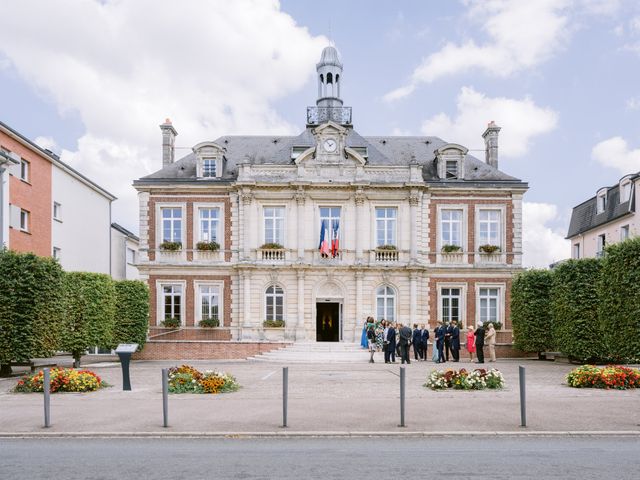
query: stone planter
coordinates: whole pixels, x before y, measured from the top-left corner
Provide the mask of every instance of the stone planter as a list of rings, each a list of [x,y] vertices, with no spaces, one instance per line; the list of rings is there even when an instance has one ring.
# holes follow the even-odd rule
[[[263,327],[261,331],[261,340],[272,341],[283,341],[285,338],[285,327],[272,328],[270,327]]]

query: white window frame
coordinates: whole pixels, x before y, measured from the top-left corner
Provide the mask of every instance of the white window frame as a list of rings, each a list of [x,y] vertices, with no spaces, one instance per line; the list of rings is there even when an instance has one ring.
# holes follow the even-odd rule
[[[607,193],[606,189],[602,190],[597,193],[596,202],[596,214],[600,214],[605,212],[607,207]]]
[[[191,248],[195,249],[197,243],[203,241],[202,234],[200,220],[200,209],[210,209],[215,208],[219,209],[218,225],[217,229],[218,240],[216,240],[222,251],[225,247],[225,223],[226,213],[225,204],[222,202],[199,202],[193,204],[193,211],[191,228],[194,233],[193,238],[193,244]]]
[[[317,205],[317,213],[318,217],[316,222],[316,233],[314,241],[314,245],[316,248],[319,243],[321,223],[323,219],[331,219],[327,227],[330,234],[332,228],[331,224],[334,218],[339,218],[339,237],[340,251],[344,251],[345,247],[344,240],[344,221],[343,217],[344,207],[341,205]],[[337,208],[340,209],[340,213],[339,217],[323,217],[320,211],[324,208],[333,209]]]
[[[439,243],[440,247],[437,251],[441,251],[442,246],[447,245],[457,245],[463,250],[465,249],[464,245],[465,243],[464,234],[466,229],[464,228],[465,224],[465,211],[460,208],[448,208],[444,206],[438,209],[438,221]],[[445,228],[444,227],[445,223],[453,226],[455,223],[459,223],[459,239],[458,243],[445,242],[444,237]],[[458,222],[451,220],[445,220],[444,217],[445,212],[457,212],[460,214],[460,218]]]
[[[461,179],[460,170],[461,170],[460,165],[461,163],[459,159],[444,159],[444,179],[447,180]],[[449,168],[448,168],[450,164],[455,164],[455,176],[449,176]]]
[[[581,244],[578,242],[579,243],[574,243],[572,246],[572,258],[575,259],[579,259],[580,257]]]
[[[20,209],[20,221],[19,225],[20,231],[28,233],[30,232],[31,217],[29,211],[24,209]]]
[[[604,248],[606,245],[606,235],[607,234],[603,233],[596,236],[596,256],[598,257],[602,256],[604,252]]]
[[[161,203],[156,203],[156,249],[164,242],[163,235],[164,235],[163,226],[162,210],[165,208],[178,208],[182,210],[182,229],[180,241],[182,243],[183,249],[186,248],[186,229],[187,231],[186,203],[173,203],[165,202]]]
[[[379,205],[374,207],[375,231],[375,246],[379,247],[383,245],[393,245],[398,247],[398,240],[397,236],[398,226],[398,206],[389,206]],[[379,235],[379,224],[383,225],[384,238],[382,240]],[[384,210],[385,216],[383,217],[378,217],[378,211]],[[387,216],[390,210],[395,211],[395,216],[391,217]],[[362,232],[358,232],[359,235]]]
[[[54,246],[52,250],[52,258],[59,260],[61,259],[61,248],[59,247]]]
[[[194,284],[195,297],[196,297],[194,304],[194,326],[197,326],[202,319],[202,296],[201,287],[212,287],[218,289],[218,314],[219,324],[222,328],[224,321],[224,282],[212,281],[195,281]]]
[[[263,290],[263,320],[282,320],[286,322],[286,296],[284,287],[278,283],[269,283]],[[273,298],[273,314],[270,319],[267,315],[267,304],[269,298]],[[277,306],[277,300],[278,296],[282,298],[282,318],[278,318],[276,306]],[[268,289],[274,288],[274,293],[268,293]],[[279,288],[282,293],[277,293],[276,288]]]
[[[54,201],[53,204],[53,219],[59,222],[62,222],[61,211],[61,204],[58,202]]]
[[[619,192],[620,203],[624,203],[628,201],[631,197],[632,183],[630,178],[626,177],[620,181]]]
[[[630,234],[630,225],[629,224],[621,226],[620,231],[620,241],[623,241],[629,238]]]
[[[202,170],[201,174],[202,178],[216,178],[220,177],[220,163],[218,158],[208,157],[202,158]],[[213,162],[214,173],[213,175],[209,174],[212,173],[207,171],[206,163]]]
[[[136,260],[136,250],[127,246],[125,248],[125,258],[127,262],[127,264],[132,265],[134,265]],[[129,256],[129,252],[133,253],[132,254],[132,258],[130,262]]]
[[[21,180],[28,183],[30,182],[30,170],[31,162],[22,158],[20,159],[19,170],[19,176],[20,180]]]
[[[398,321],[397,315],[398,307],[398,295],[396,290],[391,284],[381,284],[376,287],[375,291],[375,312],[376,320],[380,321],[382,318],[394,322]],[[379,313],[378,306],[378,299],[383,299],[383,312],[382,317]],[[390,318],[388,314],[389,310],[389,300],[392,300],[393,304],[391,309],[392,317]],[[384,289],[382,293],[380,291]]]
[[[461,324],[462,311],[461,307],[463,302],[462,299],[463,294],[461,289],[458,287],[440,287],[439,292],[440,296],[440,300],[439,307],[440,305],[441,314],[439,319],[446,323],[448,323],[455,320],[458,324]],[[453,318],[452,311],[452,300],[458,298],[458,318]],[[449,300],[448,305],[449,316],[448,319],[445,315],[445,300]],[[452,292],[454,289],[459,291],[459,295],[454,295]],[[448,290],[448,293],[445,293],[444,290]]]
[[[262,204],[262,235],[263,243],[278,243],[284,246],[286,243],[286,232],[287,210],[286,205],[278,204]],[[279,235],[275,235],[274,239],[268,240],[267,237],[267,219],[274,221],[281,219],[281,227],[279,232],[280,242],[275,239]],[[281,209],[282,217],[274,216],[266,217],[266,209]],[[274,227],[274,234],[276,231]]]
[[[504,329],[505,323],[505,297],[506,285],[503,283],[477,283],[475,287],[476,305],[476,325],[481,319],[481,304],[480,289],[498,289],[498,303],[496,311],[497,315],[497,321],[501,323]]]
[[[186,326],[185,320],[186,316],[185,306],[186,306],[186,280],[162,280],[160,279],[156,281],[156,325],[161,326],[165,318],[164,315],[164,296],[163,287],[168,286],[178,286],[182,287],[180,305],[180,321],[182,327]]]
[[[500,210],[500,223],[499,242],[500,252],[496,253],[505,254],[506,252],[506,205],[502,204],[484,204],[475,206],[475,252],[479,252],[479,247],[486,243],[480,242],[480,211],[485,210]]]
[[[443,313],[443,297],[442,290],[447,288],[451,289],[452,288],[460,289],[459,315],[458,326],[466,325],[467,311],[467,283],[443,282],[439,282],[436,284],[437,294],[437,320],[444,320]]]

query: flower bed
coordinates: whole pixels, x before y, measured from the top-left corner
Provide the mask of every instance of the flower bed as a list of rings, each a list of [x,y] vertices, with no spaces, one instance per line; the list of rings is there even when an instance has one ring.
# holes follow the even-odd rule
[[[100,377],[93,372],[88,370],[79,370],[60,368],[52,368],[50,371],[50,393],[63,392],[89,392],[107,386],[106,382],[103,382]],[[21,378],[14,389],[15,392],[27,393],[36,392],[43,392],[44,376],[43,370],[33,375],[28,375]]]
[[[570,387],[579,388],[625,389],[634,388],[638,388],[640,384],[640,370],[621,366],[612,365],[604,367],[597,367],[593,365],[584,365],[571,371],[567,376],[567,382]]]
[[[231,375],[227,373],[207,370],[202,372],[189,365],[183,365],[179,367],[174,367],[169,370],[169,392],[178,394],[185,393],[212,394],[232,392],[237,391],[240,387],[235,378]]]
[[[426,382],[423,386],[436,390],[451,388],[465,390],[496,389],[504,388],[505,383],[504,379],[500,371],[493,369],[488,370],[482,369],[476,369],[468,372],[465,368],[458,371],[451,369],[446,370],[432,370]]]

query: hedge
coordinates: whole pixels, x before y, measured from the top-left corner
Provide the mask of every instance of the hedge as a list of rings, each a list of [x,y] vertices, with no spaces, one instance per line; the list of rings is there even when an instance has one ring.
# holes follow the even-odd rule
[[[627,361],[637,361],[640,357],[640,236],[617,244],[606,247],[606,253],[602,261],[602,273],[598,288],[600,304],[599,311],[604,337],[611,359],[618,362]]]
[[[58,328],[62,313],[62,286],[64,273],[58,262],[50,258],[39,257],[30,253],[19,253],[2,248],[0,252],[0,375],[11,375],[11,362],[26,362],[33,358],[52,356],[57,348]]]
[[[64,291],[65,313],[62,323],[62,332],[60,349],[69,352],[73,355],[75,368],[79,366],[81,355],[90,347],[112,348],[114,344],[115,289],[114,283],[108,275],[96,273],[80,272],[71,272],[64,275]]]
[[[144,282],[137,280],[114,281],[116,306],[115,313],[114,344],[125,343],[138,343],[140,351],[146,342],[149,322],[149,291],[148,286]]]
[[[514,279],[511,292],[511,316],[515,347],[523,351],[538,352],[539,356],[543,352],[553,348],[551,307],[550,302],[550,294],[552,282],[552,274],[549,270],[531,269],[518,274]]]
[[[552,311],[554,319],[553,333],[556,347],[571,360],[576,360],[582,362],[596,362],[607,358],[607,351],[603,338],[603,334],[598,317],[598,296],[597,287],[600,276],[601,264],[600,260],[591,258],[576,260],[569,260],[562,263],[554,269],[553,275],[552,300]]]

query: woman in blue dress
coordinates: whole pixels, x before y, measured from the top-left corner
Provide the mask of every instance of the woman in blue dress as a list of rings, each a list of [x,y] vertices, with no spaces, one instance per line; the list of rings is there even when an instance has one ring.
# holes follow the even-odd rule
[[[367,329],[368,323],[373,320],[369,316],[365,321],[363,327],[361,338],[361,347],[364,349],[368,349]]]

